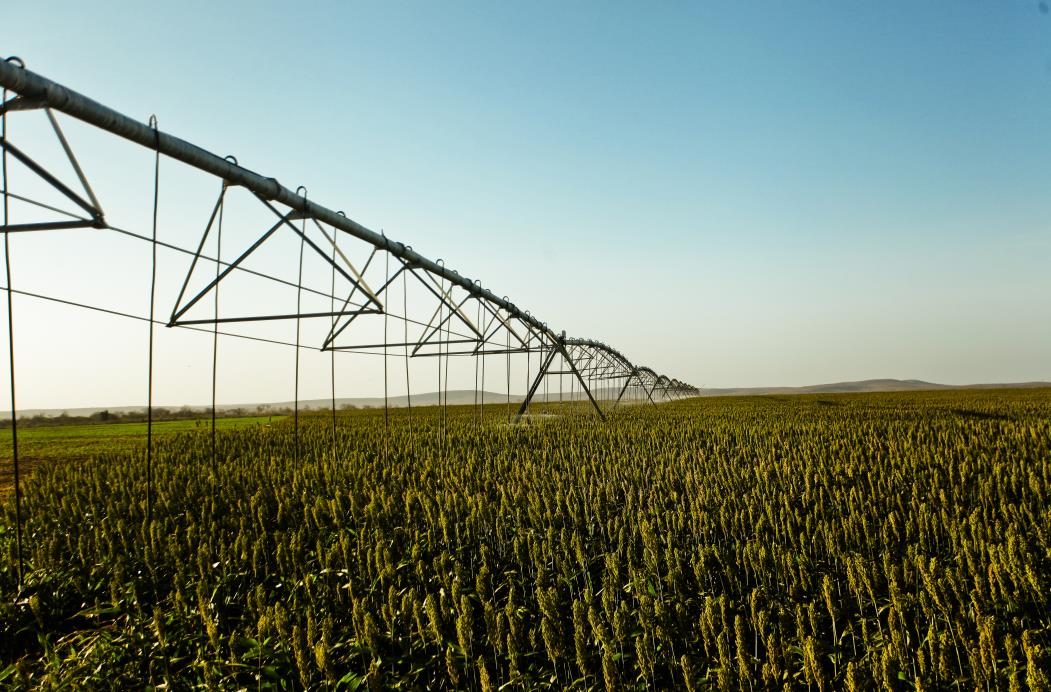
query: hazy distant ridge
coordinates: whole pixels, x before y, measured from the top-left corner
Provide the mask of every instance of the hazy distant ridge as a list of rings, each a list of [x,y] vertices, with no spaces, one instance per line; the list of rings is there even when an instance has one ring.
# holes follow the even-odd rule
[[[993,383],[958,385],[950,385],[927,382],[921,380],[872,379],[859,381],[833,383],[795,387],[704,388],[701,393],[702,396],[729,396],[779,394],[844,393],[913,391],[968,389],[993,389],[1038,388],[1051,387],[1051,382],[1040,381],[1017,383]]]
[[[917,380],[872,379],[859,381],[789,387],[703,388],[700,396],[784,395],[801,394],[883,392],[967,389],[1051,388],[1051,382],[1041,381],[1017,383],[994,383],[959,385],[947,385]],[[19,418],[40,415],[55,416],[65,413],[72,416],[88,416],[103,410],[122,413],[145,410],[142,405],[81,408],[29,409],[19,410]],[[451,390],[447,394],[435,392],[412,394],[412,406],[437,405],[441,396],[450,405],[475,404],[475,390]],[[243,409],[247,412],[254,412],[259,407],[274,409],[292,408],[294,401],[218,405],[218,410],[225,411]],[[384,397],[345,397],[336,399],[336,407],[384,407]],[[303,400],[299,402],[300,409],[328,409],[331,405],[331,398]],[[483,398],[486,404],[507,403],[508,393],[486,391]],[[407,397],[403,394],[387,398],[390,407],[403,407],[407,405]],[[614,398],[619,391],[603,389],[592,392],[597,397],[605,399]],[[207,406],[193,406],[168,405],[157,407],[175,410],[182,408],[208,410]],[[524,395],[512,392],[509,399],[512,404],[521,402]],[[551,401],[559,401],[559,394],[555,392],[550,394]],[[573,395],[564,391],[562,399],[573,400]],[[10,418],[10,411],[2,411],[0,419]],[[534,400],[543,401],[544,397],[541,391]],[[478,392],[478,401],[483,399],[482,393]],[[579,391],[575,398],[584,398]]]

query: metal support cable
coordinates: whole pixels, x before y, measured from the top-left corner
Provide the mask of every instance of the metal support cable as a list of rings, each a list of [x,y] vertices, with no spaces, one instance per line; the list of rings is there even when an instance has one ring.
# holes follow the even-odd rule
[[[439,423],[439,436],[440,458],[444,463],[446,450],[445,441],[445,428],[446,424],[445,411],[443,404],[442,387],[443,380],[442,375],[442,347],[440,339],[439,344],[437,362],[438,381],[436,390],[438,399]],[[440,319],[447,302],[440,300],[438,307],[438,315]],[[441,278],[441,290],[444,294],[445,288],[444,278]],[[445,365],[447,372],[448,362],[446,358]]]
[[[292,288],[297,288],[295,283],[275,276],[247,268],[240,265],[234,268],[240,272],[248,274]],[[138,239],[152,244],[152,238],[130,230],[107,224],[104,229],[135,239]],[[192,250],[160,240],[155,243],[160,247],[190,256],[197,254]],[[231,263],[200,253],[198,258],[203,261],[217,263],[222,267],[229,267]],[[330,298],[330,294],[305,286],[301,289],[307,293],[311,293],[324,298]],[[365,308],[365,304],[349,303],[350,307],[357,309]]]
[[[103,307],[52,296],[16,289],[10,290],[15,294],[76,308],[88,310],[119,317],[146,322],[150,321],[148,317],[143,316]],[[311,346],[298,346],[293,342],[254,336],[219,330],[219,336],[237,338],[245,340],[313,351],[318,350]],[[198,332],[211,336],[214,331],[202,327],[183,325],[176,325],[176,329]],[[345,351],[345,353],[356,355],[363,355],[382,356],[382,353],[367,351]],[[166,326],[168,322],[155,319],[153,324]],[[0,286],[0,291],[8,291],[8,286]]]
[[[300,363],[301,318],[297,316],[301,313],[303,266],[306,238],[306,219],[305,216],[302,220],[302,229],[299,256],[297,287],[295,344],[296,342],[295,359],[294,392],[294,428],[293,433],[294,455],[294,469],[298,469],[299,463],[299,385]],[[306,197],[306,189],[302,188],[304,201]]]
[[[332,456],[333,463],[337,458],[337,427],[336,392],[335,349],[330,349],[330,384],[331,388]],[[336,256],[338,251],[338,236],[334,231],[331,240],[332,249],[331,264],[330,312],[333,312],[331,330],[335,329],[337,318],[335,314],[335,280],[336,276],[335,267]]]
[[[73,221],[80,223],[80,227],[93,224],[92,220],[78,216],[62,209],[46,204],[34,199],[8,191],[6,191],[10,198],[54,213],[68,218]]]
[[[559,398],[560,412],[564,406],[563,393],[563,388],[564,384],[563,377],[563,372],[566,366],[566,357],[564,349],[560,349],[560,359],[562,364],[558,374]]]
[[[406,398],[409,415],[410,429],[411,429],[412,406],[411,399],[410,371],[409,360],[408,337],[408,321],[404,321],[404,338],[406,344],[404,348],[405,377],[406,381]],[[401,272],[403,280],[403,310],[406,315],[408,314],[407,285],[407,273]]]
[[[459,313],[459,307],[449,303],[450,312],[448,317],[445,321],[446,325],[445,329],[446,333],[445,357],[445,369],[443,387],[443,406],[442,410],[443,426],[443,445],[448,445],[448,412],[449,372],[450,368],[449,357],[451,349],[451,344],[447,342],[451,339],[451,327],[447,325],[451,320],[454,309]],[[451,293],[453,287],[449,286],[448,292]]]
[[[386,311],[384,311],[383,330],[384,337],[383,354],[383,380],[384,402],[384,420],[386,433],[384,436],[384,463],[388,461],[389,450],[390,422],[388,383],[388,321]],[[385,283],[389,283],[390,279],[390,266],[389,262],[390,254],[385,252]]]
[[[480,423],[481,412],[478,406],[479,390],[478,392],[479,380],[479,366],[477,355],[474,359],[474,390],[473,394],[475,411],[476,425]],[[476,315],[476,321],[481,325],[481,303],[479,302],[477,306]]]
[[[550,403],[549,380],[546,376],[543,378],[544,390],[544,403],[546,404]],[[541,344],[541,359],[538,364],[541,365],[543,364],[544,348],[543,344]],[[542,370],[542,368],[538,368],[538,375]]]
[[[480,397],[480,418],[484,416],[485,398],[486,389],[485,380],[485,372],[486,354],[484,351],[480,354],[481,366],[481,374]]]
[[[215,322],[213,326],[211,400],[211,427],[210,431],[211,449],[211,465],[214,481],[217,474],[216,445],[216,431],[217,425],[216,418],[217,396],[218,347],[219,329],[218,331],[220,286],[217,282],[214,289],[214,306]],[[219,196],[218,209],[216,252],[216,282],[222,269],[221,258],[221,239],[225,201],[226,186],[224,182]]]
[[[528,390],[530,382],[531,369],[532,351],[527,351],[526,355],[525,364],[525,389]]]
[[[17,574],[17,584],[20,592],[23,584],[23,574],[21,496],[20,474],[17,429],[16,380],[13,304],[13,293],[9,289],[7,293],[9,353],[10,396],[12,423],[12,460],[14,477],[15,499]],[[9,209],[7,159],[7,114],[5,110],[0,116],[0,135],[5,143],[0,154],[2,171],[3,199],[3,217],[5,229],[9,224]],[[8,287],[12,286],[10,231],[4,231],[4,244],[6,283]],[[7,88],[2,91],[2,102],[7,102]],[[13,59],[9,59],[0,63],[6,65]]]
[[[436,387],[435,391],[438,398],[437,401],[439,408],[441,403],[442,361],[440,356],[441,352],[441,344],[439,343],[438,353],[439,357],[436,358],[437,375]],[[440,458],[444,460],[443,454],[445,449],[439,445],[440,453]],[[439,409],[439,427],[441,426],[440,407]],[[439,304],[439,309],[441,309],[441,304]]]
[[[506,400],[508,422],[511,422],[511,409],[510,396],[511,376],[510,335],[509,331],[506,335],[506,350],[507,348],[506,365],[507,395]]]
[[[155,152],[154,169],[154,197],[153,201],[150,288],[150,305],[149,310],[148,335],[147,432],[146,467],[147,474],[146,491],[146,525],[150,526],[152,519],[152,461],[153,441],[152,437],[153,417],[153,382],[155,315],[156,292],[157,248],[156,240],[159,203],[159,170],[160,154],[159,149]],[[150,123],[156,131],[157,123],[155,115],[150,117]]]

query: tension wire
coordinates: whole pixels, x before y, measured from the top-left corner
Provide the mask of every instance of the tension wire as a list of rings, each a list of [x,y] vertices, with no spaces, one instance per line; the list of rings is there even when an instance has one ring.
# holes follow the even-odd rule
[[[13,309],[13,291],[11,277],[11,263],[10,232],[7,228],[9,221],[9,203],[7,169],[7,114],[5,110],[0,115],[0,131],[4,144],[1,158],[3,193],[4,242],[7,296],[9,348],[11,418],[13,465],[15,493],[16,543],[17,563],[17,581],[19,590],[21,590],[23,579],[22,535],[23,531],[21,511],[21,495],[19,457],[18,451],[15,367],[14,326]],[[2,102],[7,102],[7,88],[2,90]]]
[[[146,522],[148,527],[152,519],[152,449],[153,395],[154,331],[157,255],[157,228],[159,200],[159,130],[156,116],[151,115],[149,122],[155,133],[154,192],[152,222],[150,295],[148,347],[148,388],[146,469],[147,474],[146,493]]]

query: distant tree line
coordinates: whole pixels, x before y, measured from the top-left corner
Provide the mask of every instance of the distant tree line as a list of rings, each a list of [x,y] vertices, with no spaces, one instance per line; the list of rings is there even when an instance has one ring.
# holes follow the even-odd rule
[[[58,415],[38,414],[31,416],[18,416],[19,427],[37,427],[67,425],[137,423],[147,421],[147,410],[142,410],[119,411],[101,410],[88,415],[70,415],[65,412]],[[288,407],[277,407],[266,405],[260,405],[252,408],[240,407],[217,410],[215,415],[219,418],[232,418],[250,416],[279,416],[290,415],[294,412]],[[211,409],[184,407],[178,409],[159,407],[153,409],[153,421],[163,421],[191,420],[211,416]],[[11,418],[0,420],[0,429],[11,428]]]

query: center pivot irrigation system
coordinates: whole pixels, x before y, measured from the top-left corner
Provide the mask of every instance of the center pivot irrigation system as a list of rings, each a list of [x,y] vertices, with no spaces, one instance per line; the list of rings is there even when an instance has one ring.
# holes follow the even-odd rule
[[[60,112],[155,151],[159,162],[161,154],[221,179],[221,190],[195,251],[179,248],[193,256],[167,326],[184,327],[279,320],[329,319],[330,324],[320,350],[345,351],[398,347],[406,349],[409,357],[538,354],[540,365],[517,414],[522,417],[546,376],[571,374],[601,419],[604,413],[592,390],[597,385],[615,383],[619,394],[611,400],[614,407],[632,387],[652,402],[697,394],[695,387],[634,364],[614,348],[598,341],[570,338],[480,284],[425,256],[307,198],[304,187],[293,192],[270,177],[262,176],[238,165],[233,157],[223,158],[157,129],[155,118],[144,124],[26,69],[19,59],[0,61],[0,85],[5,91],[2,107],[3,131],[0,140],[4,162],[4,230],[6,244],[11,233],[83,228],[107,229],[128,233],[110,223],[54,113]],[[250,257],[279,232],[294,233],[300,240],[298,303],[294,312],[225,315],[218,307],[208,316],[194,316],[194,310],[240,269],[257,275],[245,266]],[[207,241],[222,232],[223,210],[230,190],[236,187],[248,192],[273,215],[272,224],[239,254],[228,260],[204,255]],[[410,278],[433,296],[433,310],[416,304],[418,320],[406,313],[395,317],[420,329],[415,339],[383,339],[381,343],[350,343],[347,328],[364,316],[392,316],[388,303],[399,279]],[[15,113],[43,111],[69,162],[73,180],[67,183],[14,143],[8,133],[8,118]],[[333,289],[337,280],[350,290],[321,296],[331,301],[328,310],[303,309],[303,252],[314,252],[331,271]],[[71,213],[17,192],[8,175],[9,156],[80,210]],[[8,202],[13,199],[62,219],[13,220]],[[351,261],[337,231],[372,248],[363,266]],[[388,266],[382,283],[374,290],[365,276],[370,267]],[[195,291],[191,287],[203,263],[216,269],[207,282]],[[155,169],[154,195],[159,194],[159,174]],[[17,291],[8,284],[8,300]],[[377,253],[388,255],[377,262]]]
[[[558,398],[562,398],[564,376],[569,378],[573,399],[587,400],[599,418],[625,400],[650,403],[696,395],[698,389],[631,362],[617,350],[601,342],[569,337],[456,271],[307,198],[305,187],[295,191],[239,165],[234,156],[221,157],[160,130],[153,115],[144,124],[26,69],[20,58],[0,59],[0,146],[9,349],[16,516],[20,505],[16,395],[15,296],[148,323],[147,420],[147,513],[151,504],[150,490],[156,325],[208,333],[212,338],[212,450],[215,459],[215,414],[219,336],[290,346],[295,351],[295,450],[299,457],[300,353],[319,350],[330,353],[333,427],[336,407],[336,352],[383,356],[384,403],[387,407],[388,357],[404,357],[405,391],[411,412],[410,359],[431,357],[438,362],[438,395],[448,404],[450,356],[466,356],[474,360],[476,409],[480,420],[484,404],[486,361],[499,360],[497,372],[507,378],[507,416],[511,418],[512,356],[528,390],[514,418],[518,421],[551,378],[558,377]],[[51,280],[26,270],[12,282],[12,239],[17,234],[45,239],[51,233],[85,232],[145,243],[149,249],[148,314],[91,303],[85,295],[52,296]],[[60,113],[82,122],[80,137],[93,139],[92,158],[82,166],[58,117]],[[182,163],[165,176],[193,175],[198,183],[175,184],[176,205],[161,204],[161,158]],[[101,146],[114,147],[125,139],[134,158],[149,154],[149,173],[96,154]],[[159,238],[157,226],[195,235],[203,221],[203,232],[194,248]],[[294,322],[295,341],[250,330]],[[152,212],[124,213],[121,205],[133,207],[137,188],[152,200]],[[88,170],[124,177],[111,186],[98,179],[89,184]],[[156,305],[175,296],[169,318],[157,319]],[[136,258],[123,263],[110,259],[112,272],[144,265]],[[46,282],[42,290],[27,290],[25,275]],[[123,211],[107,216],[101,203],[108,199]],[[159,271],[158,253],[171,262],[172,272]],[[65,268],[46,257],[58,272],[83,263],[78,256]],[[117,295],[142,295],[121,282]],[[168,222],[162,218],[174,205],[176,216]],[[236,254],[223,254],[224,244],[236,246]],[[275,287],[287,292],[284,301],[271,291]],[[62,250],[78,238],[65,235]],[[102,283],[93,274],[86,287]],[[92,234],[91,244],[104,239]],[[29,266],[41,266],[33,256]]]

